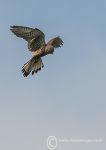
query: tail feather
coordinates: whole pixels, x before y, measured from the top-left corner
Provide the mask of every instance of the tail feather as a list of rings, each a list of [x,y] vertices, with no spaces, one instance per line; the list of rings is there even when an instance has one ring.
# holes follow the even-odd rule
[[[36,59],[34,56],[33,58],[28,61],[28,62],[23,65],[22,70],[23,76],[26,77],[32,72],[32,76],[35,72],[36,73],[40,70],[42,70],[40,69],[44,67],[44,65],[41,58]]]

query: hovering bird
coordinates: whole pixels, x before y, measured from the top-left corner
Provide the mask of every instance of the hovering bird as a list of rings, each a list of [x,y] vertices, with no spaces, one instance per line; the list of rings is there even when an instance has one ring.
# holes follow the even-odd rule
[[[45,39],[45,34],[40,30],[36,28],[33,28],[21,26],[11,26],[10,30],[18,37],[22,38],[28,42],[28,47],[29,51],[33,52],[32,53],[32,57],[28,62],[23,65],[22,70],[23,76],[26,77],[27,77],[31,72],[33,76],[34,73],[36,73],[44,67],[44,65],[41,58],[42,57],[48,54],[53,54],[55,48],[62,47],[60,46],[64,44],[63,43],[62,39],[58,36],[52,39],[48,42],[46,44]]]

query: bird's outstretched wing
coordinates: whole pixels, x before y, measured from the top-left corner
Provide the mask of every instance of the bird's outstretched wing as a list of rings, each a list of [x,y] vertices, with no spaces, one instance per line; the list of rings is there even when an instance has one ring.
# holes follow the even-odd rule
[[[47,44],[47,45],[51,45],[55,48],[62,47],[60,46],[64,44],[63,43],[62,39],[58,36],[59,37],[56,37],[50,40]]]
[[[18,37],[25,39],[28,43],[28,49],[31,51],[35,51],[44,45],[45,45],[45,37],[44,33],[40,30],[36,28],[33,28],[21,26],[11,26],[10,30]]]

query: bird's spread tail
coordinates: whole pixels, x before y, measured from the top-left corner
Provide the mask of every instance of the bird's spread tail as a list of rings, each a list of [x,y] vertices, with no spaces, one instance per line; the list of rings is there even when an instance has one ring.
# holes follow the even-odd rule
[[[32,75],[35,73],[36,73],[40,70],[42,70],[40,69],[44,67],[44,65],[41,58],[37,58],[37,60],[34,56],[33,58],[28,61],[28,62],[23,65],[22,70],[23,76],[26,77],[30,74],[31,71]]]

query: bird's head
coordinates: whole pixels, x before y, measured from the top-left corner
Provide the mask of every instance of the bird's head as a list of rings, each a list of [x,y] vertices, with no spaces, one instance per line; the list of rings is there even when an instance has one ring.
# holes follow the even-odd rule
[[[51,54],[53,54],[54,50],[54,47],[51,45],[47,45],[45,49],[45,51],[46,51]]]

